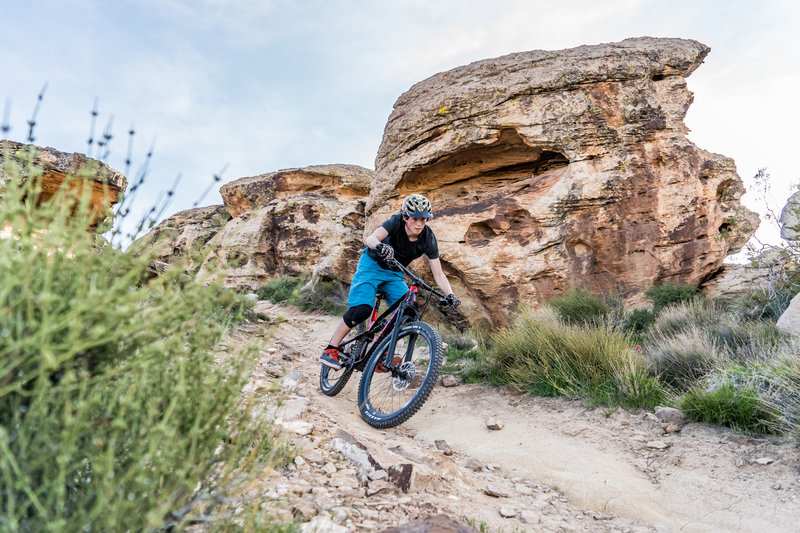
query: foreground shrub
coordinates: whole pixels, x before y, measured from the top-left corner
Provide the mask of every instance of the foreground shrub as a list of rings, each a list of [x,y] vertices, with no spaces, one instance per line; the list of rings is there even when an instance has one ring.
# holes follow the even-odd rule
[[[604,403],[643,406],[653,406],[663,400],[663,393],[660,387],[648,374],[645,361],[632,347],[629,339],[622,333],[599,326],[576,327],[559,323],[553,314],[543,310],[538,311],[522,310],[512,326],[493,335],[490,340],[489,359],[504,377],[506,383],[541,395],[581,396]]]
[[[36,168],[7,170],[0,210],[0,224],[12,237],[0,239],[0,491],[0,531],[137,531],[181,528],[198,518],[223,525],[225,499],[241,494],[242,485],[269,462],[280,460],[284,451],[273,443],[269,422],[259,421],[239,399],[253,357],[218,359],[215,349],[230,322],[246,308],[240,298],[230,292],[189,283],[178,277],[179,267],[150,280],[150,258],[96,245],[99,239],[86,229],[94,222],[87,196],[72,196],[69,183],[49,201],[39,202]]]

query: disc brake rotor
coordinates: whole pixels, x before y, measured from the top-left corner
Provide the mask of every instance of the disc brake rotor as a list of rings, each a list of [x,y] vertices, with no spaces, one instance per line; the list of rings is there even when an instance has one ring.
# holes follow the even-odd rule
[[[416,367],[414,363],[410,361],[402,363],[398,369],[398,374],[392,381],[394,390],[399,391],[405,390],[413,381],[416,374]]]

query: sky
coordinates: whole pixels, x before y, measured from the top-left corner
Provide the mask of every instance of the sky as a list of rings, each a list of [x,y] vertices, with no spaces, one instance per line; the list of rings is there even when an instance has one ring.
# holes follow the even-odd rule
[[[151,205],[162,205],[167,190],[175,191],[159,218],[196,206],[222,204],[218,188],[228,181],[282,169],[320,164],[348,163],[372,168],[393,102],[412,85],[436,73],[482,59],[528,50],[555,50],[640,36],[691,38],[712,47],[704,63],[686,81],[695,98],[686,118],[690,139],[701,148],[732,157],[748,191],[742,203],[763,214],[769,208],[778,214],[800,179],[794,158],[800,110],[795,101],[800,81],[800,1],[613,0],[115,0],[0,0],[0,101],[5,137],[25,142],[29,134],[28,121],[35,119],[34,144],[101,158],[134,181],[146,170],[146,182],[133,201],[126,233]],[[771,191],[765,202],[752,179],[762,167],[770,174]],[[778,243],[778,230],[765,220],[757,235],[763,242]],[[93,130],[95,140],[108,130],[112,138],[104,149],[87,144]],[[124,162],[129,151],[133,154],[130,168]]]

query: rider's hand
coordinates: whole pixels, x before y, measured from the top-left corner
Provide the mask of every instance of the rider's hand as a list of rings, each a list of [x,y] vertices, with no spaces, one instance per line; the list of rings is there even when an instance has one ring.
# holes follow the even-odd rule
[[[376,247],[377,252],[384,261],[389,262],[394,258],[394,250],[389,244],[379,243]]]
[[[454,308],[460,305],[461,303],[460,299],[454,294],[448,294],[445,298],[445,300],[446,304]]]

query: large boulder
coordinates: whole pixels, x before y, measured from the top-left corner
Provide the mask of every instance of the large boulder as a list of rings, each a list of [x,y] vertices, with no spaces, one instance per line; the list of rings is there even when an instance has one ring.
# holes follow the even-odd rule
[[[800,294],[794,296],[789,305],[776,322],[776,326],[785,333],[795,335],[800,337]]]
[[[7,180],[12,173],[27,176],[31,174],[29,168],[36,168],[35,175],[41,174],[39,181],[39,201],[44,202],[50,199],[64,186],[78,193],[87,192],[96,223],[110,215],[112,207],[119,202],[128,185],[124,175],[106,164],[80,153],[70,153],[62,152],[50,147],[44,147],[7,140],[0,140],[0,198]]]
[[[269,278],[284,275],[313,275],[320,280],[336,279],[347,282],[351,281],[362,242],[364,208],[373,171],[354,165],[325,165],[283,170],[228,183],[220,189],[226,209],[233,217],[209,240],[204,249],[206,259],[198,273],[206,281],[221,278],[224,286],[245,290],[255,290]]]
[[[210,239],[216,235],[232,217],[223,205],[215,205],[186,210],[176,213],[158,224],[149,232],[131,244],[130,251],[137,252],[146,250],[153,254],[155,259],[169,264],[179,260],[185,261],[184,267],[191,271],[199,266],[205,260],[203,249]]]
[[[710,48],[694,40],[638,38],[620,42],[558,51],[530,51],[477,62],[435,75],[415,85],[398,99],[388,121],[376,161],[376,175],[366,207],[366,233],[398,209],[403,196],[416,191],[431,198],[436,217],[431,223],[439,240],[443,265],[459,294],[469,296],[464,307],[498,325],[506,322],[516,304],[538,304],[571,288],[617,292],[630,299],[657,282],[701,283],[719,271],[726,256],[739,250],[758,226],[758,216],[740,205],[744,187],[731,158],[704,151],[689,141],[683,120],[693,97],[684,80],[702,63]]]

